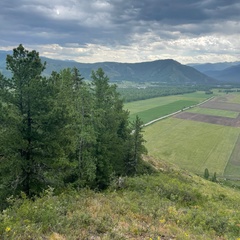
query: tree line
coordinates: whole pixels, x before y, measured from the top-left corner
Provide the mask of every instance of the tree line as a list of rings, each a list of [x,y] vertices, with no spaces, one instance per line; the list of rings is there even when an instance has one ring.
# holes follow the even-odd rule
[[[174,95],[177,95],[189,93],[193,93],[199,90],[202,90],[203,88],[202,86],[173,86],[167,85],[169,86],[163,86],[147,87],[143,89],[141,87],[140,89],[131,87],[132,88],[118,88],[117,90],[121,95],[125,102],[130,102],[135,101],[148,99],[158,97]],[[204,87],[205,88],[209,88],[208,86]]]
[[[129,113],[123,107],[123,101],[116,89],[116,85],[109,85],[109,79],[101,68],[92,72],[92,83],[86,83],[77,69],[64,69],[59,72],[52,72],[51,77],[43,77],[42,73],[46,66],[46,62],[42,62],[37,51],[27,51],[21,44],[13,50],[13,54],[6,57],[7,68],[12,74],[12,78],[7,78],[1,74],[0,79],[0,199],[2,206],[7,197],[11,195],[15,196],[23,192],[30,197],[38,194],[49,186],[60,189],[69,186],[80,188],[87,186],[91,188],[103,189],[108,187],[113,177],[136,174],[143,165],[141,155],[146,152],[141,127],[142,123],[138,116],[132,124],[128,119]]]

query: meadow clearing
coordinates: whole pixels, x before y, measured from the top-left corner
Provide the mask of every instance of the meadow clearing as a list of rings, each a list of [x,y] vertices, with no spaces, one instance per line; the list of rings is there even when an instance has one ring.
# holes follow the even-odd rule
[[[197,106],[172,117],[157,122],[144,128],[144,136],[149,155],[176,165],[198,174],[203,175],[205,168],[208,168],[211,176],[215,171],[218,177],[226,177],[234,179],[240,179],[240,161],[239,157],[240,141],[240,129],[237,124],[239,124],[240,93],[232,93],[230,94],[221,94],[203,105]],[[197,91],[197,93],[169,97],[165,101],[164,97],[157,99],[162,105],[156,106],[157,100],[151,99],[152,106],[149,102],[145,104],[142,100],[139,108],[139,115],[144,121],[144,123],[152,117],[155,110],[158,115],[162,112],[165,113],[180,107],[180,102],[185,104],[192,102],[197,102],[204,101],[208,96]],[[131,117],[138,114],[136,110],[132,112],[130,108]],[[195,119],[190,120],[188,113],[194,114]],[[232,126],[227,126],[227,122],[233,122]],[[208,122],[204,122],[200,119],[204,117]],[[180,118],[181,114],[187,116]],[[213,118],[217,121],[211,123]],[[139,102],[134,103],[136,107]]]

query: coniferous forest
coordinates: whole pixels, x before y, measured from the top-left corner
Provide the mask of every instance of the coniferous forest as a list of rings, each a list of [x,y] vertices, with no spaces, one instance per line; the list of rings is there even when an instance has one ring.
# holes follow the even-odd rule
[[[13,74],[11,79],[0,74],[0,183],[0,200],[2,210],[5,206],[5,199],[10,196],[17,196],[22,192],[31,197],[37,195],[50,186],[56,189],[63,189],[70,186],[76,188],[89,187],[95,189],[105,189],[114,177],[136,174],[142,168],[143,162],[140,155],[147,151],[143,145],[144,141],[141,132],[141,121],[138,117],[131,124],[128,119],[129,113],[123,109],[123,101],[116,89],[116,85],[109,85],[109,79],[101,68],[92,72],[92,83],[86,83],[77,69],[64,69],[59,72],[53,72],[49,78],[41,75],[47,64],[41,61],[38,52],[26,50],[21,44],[13,50],[12,55],[8,55],[6,60],[7,68]]]

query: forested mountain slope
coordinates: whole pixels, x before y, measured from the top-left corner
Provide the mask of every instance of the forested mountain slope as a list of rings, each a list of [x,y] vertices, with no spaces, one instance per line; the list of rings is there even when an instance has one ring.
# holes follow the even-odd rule
[[[215,84],[216,80],[204,74],[189,66],[183,65],[176,61],[171,59],[162,60],[158,60],[150,62],[132,63],[105,62],[93,63],[80,63],[72,61],[65,61],[50,59],[42,57],[42,61],[46,61],[47,63],[45,71],[42,73],[48,77],[52,71],[58,71],[65,68],[71,68],[76,67],[80,72],[82,76],[86,79],[90,79],[92,70],[97,70],[98,68],[102,68],[108,77],[114,82],[119,81],[151,82],[155,82],[171,84]],[[0,69],[5,76],[11,74],[5,70],[5,60],[6,54],[10,54],[8,52],[0,51]]]

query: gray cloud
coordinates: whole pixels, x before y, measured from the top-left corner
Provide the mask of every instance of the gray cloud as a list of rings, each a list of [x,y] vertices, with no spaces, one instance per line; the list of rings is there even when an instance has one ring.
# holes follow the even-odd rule
[[[240,4],[238,0],[160,0],[63,0],[1,0],[0,5],[0,49],[9,49],[22,43],[27,47],[34,48],[47,56],[65,59],[69,58],[85,62],[89,61],[110,60],[134,62],[134,61],[151,60],[165,57],[178,59],[183,62],[192,61],[196,58],[208,61],[217,61],[224,52],[225,60],[236,60],[240,57],[239,43],[240,27]]]

